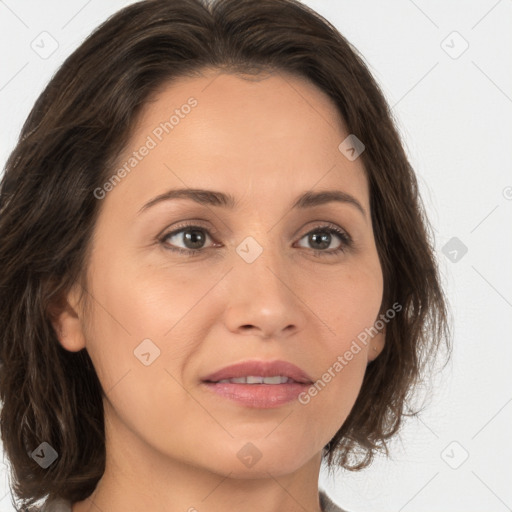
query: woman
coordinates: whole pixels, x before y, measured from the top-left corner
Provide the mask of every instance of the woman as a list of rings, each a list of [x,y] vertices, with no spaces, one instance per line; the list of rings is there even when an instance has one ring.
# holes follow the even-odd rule
[[[418,196],[416,180],[379,88],[355,50],[327,21],[295,0],[143,1],[121,10],[98,28],[64,63],[35,104],[6,167],[0,190],[0,289],[1,432],[4,449],[12,465],[13,490],[25,508],[46,497],[45,511],[244,510],[341,511],[317,485],[321,464],[360,471],[398,430],[406,407],[405,400],[447,336],[446,307],[433,252],[430,230]]]

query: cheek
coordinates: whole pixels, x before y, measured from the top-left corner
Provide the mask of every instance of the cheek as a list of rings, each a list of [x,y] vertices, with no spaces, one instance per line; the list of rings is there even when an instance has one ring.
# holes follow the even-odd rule
[[[329,352],[338,352],[347,350],[354,339],[368,328],[374,325],[381,307],[383,291],[383,280],[380,265],[374,260],[371,264],[348,267],[330,275],[328,279],[324,279],[318,290],[312,294],[314,311],[319,315],[329,329],[331,336],[326,335],[324,339],[328,344]]]
[[[182,379],[180,362],[195,350],[192,342],[178,343],[178,339],[193,340],[192,334],[187,335],[187,323],[183,322],[197,298],[191,290],[176,292],[175,286],[168,286],[160,279],[141,278],[118,269],[107,274],[96,273],[91,287],[94,291],[95,299],[89,323],[87,348],[106,396],[110,414],[121,417],[123,422],[144,430],[147,421],[151,426],[151,433],[164,439],[168,434],[168,428],[176,421],[175,410],[188,411],[187,395],[179,383]]]
[[[313,438],[322,439],[326,442],[333,437],[345,422],[355,403],[360,391],[366,367],[366,358],[362,350],[358,354],[354,355],[352,360],[344,364],[334,359],[329,365],[324,368],[324,372],[309,389],[300,396],[298,401],[306,416],[314,419],[308,424],[309,435]]]
[[[367,354],[371,347],[371,338],[368,334],[370,328],[374,326],[381,306],[383,287],[380,265],[368,266],[350,269],[350,271],[333,274],[331,279],[323,281],[322,292],[315,291],[310,297],[312,310],[319,316],[326,328],[323,336],[319,337],[317,357],[319,362],[316,384],[302,401],[303,405],[314,408],[320,415],[322,410],[331,410],[333,435],[346,418],[359,393],[368,362]]]
[[[215,316],[221,314],[221,310],[214,311],[211,298],[204,295],[219,281],[223,274],[209,273],[199,277],[178,269],[164,271],[155,267],[133,267],[125,262],[113,268],[100,265],[94,267],[90,287],[94,294],[92,317],[88,319],[88,333],[87,348],[105,390],[110,389],[130,371],[130,379],[136,373],[141,383],[155,378],[155,372],[143,372],[147,368],[171,368],[177,378],[181,378],[179,361],[184,361],[193,354],[202,338],[200,334]],[[99,255],[97,261],[107,260]],[[143,361],[151,363],[146,368]],[[167,373],[162,379],[169,380]]]

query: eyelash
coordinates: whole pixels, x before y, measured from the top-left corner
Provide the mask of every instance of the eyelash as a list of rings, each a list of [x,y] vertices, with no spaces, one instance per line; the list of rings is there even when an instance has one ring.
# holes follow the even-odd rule
[[[330,234],[338,235],[341,243],[338,248],[330,251],[314,249],[310,249],[315,257],[335,256],[343,252],[348,248],[351,248],[353,244],[351,237],[347,233],[331,223],[327,223],[316,227],[303,235],[299,240],[315,232],[326,232]],[[158,240],[164,247],[167,250],[187,256],[192,257],[206,250],[207,249],[185,249],[177,247],[171,247],[165,243],[165,240],[172,236],[188,230],[199,230],[205,232],[212,239],[213,239],[208,229],[194,224],[183,224],[178,228],[161,236]]]

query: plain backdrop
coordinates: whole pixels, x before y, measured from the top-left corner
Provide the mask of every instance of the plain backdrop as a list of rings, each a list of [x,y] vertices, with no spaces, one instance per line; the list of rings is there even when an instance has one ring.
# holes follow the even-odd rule
[[[435,381],[435,392],[421,418],[407,421],[400,437],[391,446],[392,459],[378,458],[370,468],[356,474],[341,470],[332,479],[323,470],[319,482],[337,504],[353,512],[387,511],[500,512],[512,509],[512,446],[510,433],[512,424],[511,346],[512,314],[512,181],[510,148],[512,144],[512,0],[459,1],[421,0],[365,1],[308,0],[304,1],[328,19],[361,52],[387,97],[420,183],[422,196],[436,234],[436,250],[453,317],[453,361]],[[15,144],[23,122],[37,97],[63,61],[101,21],[131,2],[120,0],[45,0],[0,0],[1,67],[0,72],[0,159],[3,166]],[[6,469],[8,460],[0,462],[0,512],[15,510],[11,507]],[[57,44],[52,55],[42,55],[33,49],[42,36],[46,39],[48,52]]]

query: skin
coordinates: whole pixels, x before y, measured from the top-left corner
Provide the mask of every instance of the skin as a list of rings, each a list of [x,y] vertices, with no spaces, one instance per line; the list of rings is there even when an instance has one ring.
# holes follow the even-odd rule
[[[383,278],[370,220],[369,189],[361,158],[350,162],[337,148],[349,133],[330,98],[307,80],[279,72],[250,80],[208,69],[202,77],[185,77],[168,85],[146,106],[119,165],[143,145],[156,126],[193,96],[199,102],[103,200],[95,231],[87,281],[92,313],[85,315],[78,303],[79,285],[68,293],[66,306],[55,324],[62,346],[71,352],[87,348],[104,390],[107,459],[105,472],[92,496],[73,505],[73,511],[226,511],[319,511],[318,484],[322,450],[344,422],[357,398],[368,362],[379,355],[384,345],[384,333],[375,336],[306,406],[294,401],[273,409],[256,409],[242,406],[203,389],[200,378],[228,365],[249,359],[292,361],[317,381],[350,346],[351,342],[377,319],[382,300]],[[234,209],[200,205],[186,198],[161,202],[138,214],[142,205],[172,188],[200,188],[231,193],[238,201]],[[306,235],[328,221],[348,233],[354,245],[335,255],[313,254],[317,247]],[[333,202],[300,211],[290,207],[302,192],[334,189],[350,194],[364,207],[365,215],[350,203]],[[190,248],[182,233],[159,242],[158,236],[173,231],[185,220],[205,228],[202,253],[191,257],[169,251],[168,247]],[[160,350],[160,355],[147,367],[133,354],[137,346],[148,337]],[[264,251],[250,265],[235,250],[248,235],[257,241]],[[242,464],[236,453],[250,441],[262,455],[251,468]],[[324,254],[341,246],[334,233]]]

